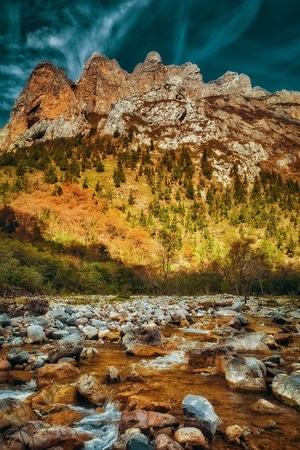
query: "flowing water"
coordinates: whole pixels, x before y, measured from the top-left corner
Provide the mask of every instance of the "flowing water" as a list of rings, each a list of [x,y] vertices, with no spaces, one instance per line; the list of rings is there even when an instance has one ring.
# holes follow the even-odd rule
[[[110,366],[117,367],[123,379],[120,383],[111,385],[111,397],[104,407],[103,411],[92,407],[75,407],[84,413],[84,418],[73,427],[81,433],[93,436],[93,439],[85,443],[85,450],[109,450],[118,435],[118,423],[121,415],[120,411],[134,394],[139,401],[147,400],[160,405],[168,404],[172,406],[171,413],[177,417],[180,423],[183,423],[181,405],[185,396],[189,394],[201,395],[209,400],[223,424],[222,427],[236,424],[249,429],[250,433],[247,437],[248,443],[244,443],[242,447],[260,450],[300,450],[300,412],[274,398],[270,389],[264,393],[259,393],[235,391],[227,387],[223,376],[208,372],[199,372],[191,368],[187,363],[187,353],[190,348],[194,348],[200,345],[201,340],[197,334],[187,334],[175,329],[166,334],[165,346],[168,350],[166,356],[154,358],[140,358],[126,354],[121,348],[119,343],[107,343],[98,347],[94,342],[90,342],[90,346],[97,347],[98,355],[91,359],[83,360],[80,364],[81,371],[92,374],[103,379]],[[17,397],[23,400],[35,389],[33,381],[20,386],[8,386],[0,383],[0,398],[11,397]],[[282,415],[259,414],[251,412],[250,405],[262,397],[280,406],[284,411]],[[225,443],[218,432],[216,438],[211,445],[211,450],[240,449],[241,445]],[[289,357],[296,360],[299,356],[289,352]],[[250,442],[252,447],[247,446]]]

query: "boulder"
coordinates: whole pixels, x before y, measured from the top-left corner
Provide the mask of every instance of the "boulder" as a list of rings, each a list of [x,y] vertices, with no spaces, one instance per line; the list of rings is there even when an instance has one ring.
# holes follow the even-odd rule
[[[51,407],[56,404],[62,404],[66,405],[69,404],[76,405],[78,402],[77,390],[75,386],[69,385],[50,384],[41,389],[37,392],[32,394],[26,399],[26,403],[30,405],[32,409],[37,410],[41,410],[47,411],[49,406]]]
[[[33,450],[43,450],[49,448],[54,449],[68,450],[72,450],[83,449],[84,445],[83,441],[75,431],[71,427],[54,425],[43,428],[37,431],[34,435],[32,441],[33,441],[32,446]]]
[[[122,336],[122,344],[126,349],[136,343],[146,345],[157,347],[161,347],[163,339],[162,335],[158,328],[154,327],[135,327],[137,328],[132,328],[125,332],[124,336]]]
[[[276,343],[277,344],[281,346],[287,346],[291,343],[293,342],[293,337],[291,334],[287,333],[278,333],[274,334],[274,339]]]
[[[52,363],[56,363],[60,359],[64,357],[73,357],[77,359],[80,357],[80,354],[83,349],[83,342],[81,336],[76,334],[74,334],[65,337],[57,342],[57,347],[49,352],[48,356],[48,360]]]
[[[237,389],[257,391],[262,391],[266,390],[266,369],[263,363],[255,358],[249,357],[238,356],[232,358],[228,363],[226,367],[225,374],[225,378],[228,385],[232,388]]]
[[[64,410],[56,412],[53,413],[48,415],[44,418],[44,422],[49,424],[52,425],[72,425],[85,417],[84,413],[76,410],[70,409],[64,409]]]
[[[12,366],[26,364],[31,357],[32,355],[28,352],[24,350],[16,349],[12,349],[7,355],[7,359]]]
[[[13,426],[19,426],[28,422],[36,418],[34,413],[30,407],[20,400],[15,398],[8,398],[4,399],[0,399],[0,431]]]
[[[215,435],[218,423],[218,418],[211,403],[205,398],[201,396],[188,394],[184,399],[182,403],[182,408],[185,421],[184,422],[184,427],[195,427],[202,431],[207,438],[212,439]]]
[[[269,346],[271,343],[274,345],[274,341],[272,342],[270,337],[261,332],[251,332],[247,333],[241,333],[231,338],[226,339],[224,343],[232,346],[238,352],[257,352],[265,354],[270,354],[271,352]]]
[[[204,368],[205,367],[215,367],[218,373],[224,373],[228,361],[232,356],[236,356],[236,352],[234,348],[229,345],[212,345],[201,348],[195,349],[190,349],[188,356],[188,361],[191,366]]]
[[[170,426],[178,426],[178,421],[173,415],[167,414],[151,411],[141,410],[137,409],[132,411],[123,411],[122,413],[119,428],[120,426],[120,433],[122,434],[130,428],[138,428],[141,430],[146,430],[152,428],[158,429],[163,428]]]
[[[294,374],[290,375],[284,374],[279,374],[275,376],[275,377],[272,383],[272,390],[274,395],[286,403],[293,406],[300,407],[300,374]]]
[[[95,377],[89,374],[82,374],[79,378],[76,385],[79,393],[84,397],[92,404],[98,406],[102,406],[105,402],[107,398],[108,393],[100,384]]]
[[[201,430],[195,427],[182,427],[177,430],[174,435],[174,439],[180,444],[182,444],[184,448],[192,448],[194,447],[204,449],[209,449],[208,441],[207,440]]]
[[[62,382],[70,380],[74,381],[74,378],[78,377],[81,371],[72,364],[65,362],[55,364],[47,364],[36,371],[36,382],[38,389],[42,389],[44,387],[54,383],[58,381]]]
[[[31,325],[27,327],[27,337],[34,343],[38,343],[42,342],[45,338],[45,333],[43,327],[39,325]]]

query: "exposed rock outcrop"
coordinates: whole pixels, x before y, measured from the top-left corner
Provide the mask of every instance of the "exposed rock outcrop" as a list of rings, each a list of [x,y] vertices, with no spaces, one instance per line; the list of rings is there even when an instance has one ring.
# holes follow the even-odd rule
[[[0,151],[26,146],[36,141],[44,141],[62,137],[73,137],[79,134],[87,135],[92,131],[101,134],[133,135],[132,145],[143,144],[148,145],[153,139],[158,148],[164,150],[186,145],[201,153],[203,145],[209,144],[214,176],[225,184],[233,164],[238,164],[240,173],[252,178],[258,173],[260,165],[268,164],[271,168],[296,173],[299,162],[300,122],[300,92],[283,91],[272,94],[259,87],[252,87],[250,78],[243,74],[228,72],[218,79],[209,83],[204,83],[199,69],[195,64],[187,63],[181,66],[164,65],[158,52],[150,52],[144,62],[137,65],[131,74],[122,69],[116,61],[96,52],[86,63],[82,74],[77,82],[69,80],[64,70],[55,67],[49,62],[42,62],[33,71],[26,86],[14,104],[8,125],[0,131]]]

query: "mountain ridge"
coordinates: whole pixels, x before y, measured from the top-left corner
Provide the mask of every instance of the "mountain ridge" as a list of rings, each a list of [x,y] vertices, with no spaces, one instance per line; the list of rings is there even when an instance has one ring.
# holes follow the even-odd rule
[[[217,177],[227,179],[229,171],[224,169],[228,162],[228,155],[231,155],[232,164],[239,164],[241,173],[253,179],[259,170],[258,164],[266,164],[290,176],[298,178],[300,138],[300,92],[284,90],[271,94],[259,87],[252,87],[250,78],[246,75],[228,71],[218,79],[204,84],[199,67],[192,63],[164,66],[159,54],[153,51],[148,54],[143,62],[137,65],[131,74],[122,69],[116,60],[112,60],[99,53],[93,53],[77,82],[69,80],[65,71],[46,61],[37,65],[12,109],[9,122],[0,132],[0,151],[4,152],[29,145],[33,142],[72,137],[80,134],[86,136],[93,132],[98,134],[121,135],[133,134],[132,146],[148,145],[152,139],[160,150],[176,149],[183,145],[196,149],[211,140],[221,141],[227,151],[214,160]]]

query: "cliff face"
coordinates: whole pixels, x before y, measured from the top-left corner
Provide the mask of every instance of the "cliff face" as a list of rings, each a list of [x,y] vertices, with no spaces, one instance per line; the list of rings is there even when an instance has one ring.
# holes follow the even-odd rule
[[[228,72],[216,81],[204,84],[199,68],[190,62],[180,66],[164,66],[158,53],[150,52],[144,62],[138,65],[131,75],[123,70],[115,60],[110,60],[103,55],[94,53],[87,63],[77,83],[70,81],[64,71],[55,67],[50,62],[43,62],[36,67],[23,91],[13,106],[9,123],[0,133],[0,148],[2,152],[17,147],[28,145],[33,141],[75,136],[79,134],[87,135],[92,129],[100,134],[134,134],[133,145],[154,143],[163,151],[171,148],[175,149],[182,145],[188,145],[194,152],[195,158],[200,157],[199,150],[206,143],[210,142],[214,169],[222,182],[226,179],[234,162],[238,164],[240,172],[252,178],[258,170],[258,162],[298,176],[300,163],[300,93],[284,91],[271,94],[260,88],[252,88],[249,76]]]

